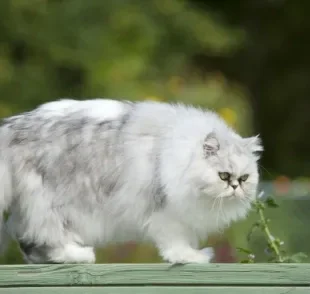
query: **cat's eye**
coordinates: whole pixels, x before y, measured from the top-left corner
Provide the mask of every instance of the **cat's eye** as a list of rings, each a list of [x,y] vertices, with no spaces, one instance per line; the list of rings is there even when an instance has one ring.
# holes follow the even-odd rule
[[[243,181],[243,182],[247,180],[249,176],[250,175],[246,174],[242,176],[239,178],[239,181]]]
[[[229,180],[230,176],[230,173],[226,172],[219,172],[218,174],[221,180],[225,181]]]

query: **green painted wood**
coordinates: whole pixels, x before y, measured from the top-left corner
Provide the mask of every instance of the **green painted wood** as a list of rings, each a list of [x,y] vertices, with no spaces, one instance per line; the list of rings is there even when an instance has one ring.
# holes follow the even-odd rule
[[[0,266],[0,287],[27,286],[87,286],[92,285],[97,286],[110,285],[108,286],[145,285],[171,285],[228,286],[234,285],[251,286],[255,285],[302,286],[310,286],[310,264],[217,264],[195,265],[184,265],[172,266],[168,264],[97,264],[93,265],[8,265]]]
[[[49,294],[114,294],[260,294],[264,293],[271,294],[304,294],[309,293],[309,288],[301,287],[79,287],[58,287],[54,288],[42,287],[30,287],[28,288],[4,288],[0,289],[1,294],[42,294],[40,293]]]

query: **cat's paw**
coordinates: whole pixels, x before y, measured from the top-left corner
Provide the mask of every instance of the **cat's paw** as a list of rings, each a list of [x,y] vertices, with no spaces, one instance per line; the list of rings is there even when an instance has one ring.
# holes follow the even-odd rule
[[[215,257],[215,253],[213,248],[211,247],[206,247],[200,250],[200,252],[201,252],[209,257],[210,261]]]
[[[213,256],[212,254],[207,254],[203,251],[195,250],[189,247],[190,248],[178,247],[172,247],[172,248],[164,250],[161,253],[162,258],[166,261],[175,264],[199,263],[209,263],[211,260]]]
[[[91,247],[82,247],[73,243],[72,244],[68,244],[66,245],[62,248],[55,248],[49,252],[49,260],[59,263],[95,263],[95,256],[94,249]]]

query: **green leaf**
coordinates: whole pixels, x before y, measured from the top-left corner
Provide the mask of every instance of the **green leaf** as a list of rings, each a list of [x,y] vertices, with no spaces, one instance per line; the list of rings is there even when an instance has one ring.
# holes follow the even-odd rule
[[[240,252],[247,254],[252,254],[252,252],[248,249],[242,248],[240,247],[235,248]]]
[[[264,202],[266,203],[268,207],[272,208],[276,208],[280,206],[275,202],[276,201],[272,198],[270,197]]]

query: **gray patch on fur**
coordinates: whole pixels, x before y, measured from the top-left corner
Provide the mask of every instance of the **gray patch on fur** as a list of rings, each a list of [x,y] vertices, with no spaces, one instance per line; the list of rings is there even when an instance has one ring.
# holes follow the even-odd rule
[[[42,263],[42,261],[43,261],[48,264],[57,264],[56,262],[48,260],[47,255],[49,249],[47,246],[43,245],[39,245],[32,242],[27,242],[19,240],[21,241],[18,242],[21,250],[23,254],[24,258],[27,263],[34,263],[32,264],[38,263]]]
[[[30,255],[33,250],[33,249],[37,247],[35,243],[28,243],[23,241],[19,241],[19,245],[21,250],[27,255]]]
[[[162,185],[158,184],[157,186],[154,194],[155,210],[159,210],[164,208],[166,206],[167,196],[165,192],[164,187]]]
[[[166,206],[167,196],[164,189],[163,185],[161,184],[160,175],[160,159],[159,154],[156,154],[155,157],[154,176],[154,187],[155,189],[153,194],[155,206],[155,209],[158,210],[162,209]]]

